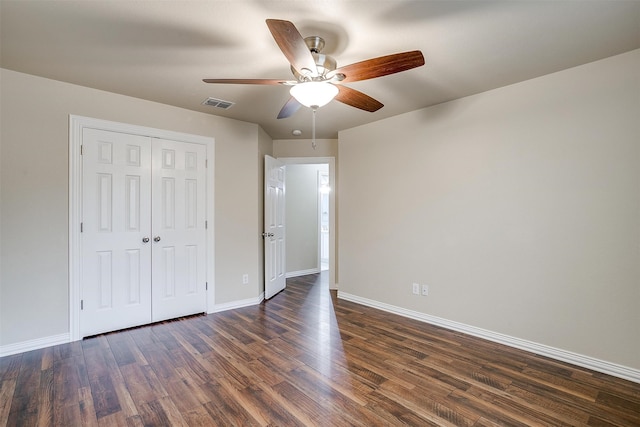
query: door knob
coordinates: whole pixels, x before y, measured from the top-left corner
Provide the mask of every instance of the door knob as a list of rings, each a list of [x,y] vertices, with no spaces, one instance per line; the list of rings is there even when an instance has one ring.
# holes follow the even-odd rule
[[[262,234],[263,238],[266,237],[274,237],[274,233],[270,233],[264,232]]]
[[[148,243],[150,239],[148,237],[144,237],[142,240],[143,243]]]
[[[160,236],[157,236],[153,238],[154,242],[159,242],[161,240]]]

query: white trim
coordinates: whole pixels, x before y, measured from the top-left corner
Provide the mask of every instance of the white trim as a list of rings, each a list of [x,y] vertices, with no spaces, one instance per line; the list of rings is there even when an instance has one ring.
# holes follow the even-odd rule
[[[336,287],[336,276],[335,272],[337,248],[336,247],[335,234],[337,226],[336,209],[336,193],[338,185],[335,178],[336,174],[335,165],[335,157],[279,157],[278,160],[282,161],[285,165],[296,164],[329,164],[329,178],[332,190],[329,194],[329,202],[330,206],[329,217],[330,226],[329,235],[329,244],[330,248],[329,261],[329,287],[332,288]]]
[[[287,272],[285,276],[287,278],[297,277],[312,274],[320,273],[320,269],[318,268],[314,268],[312,269],[302,270],[290,272]]]
[[[264,291],[256,298],[251,298],[224,303],[213,306],[212,310],[208,312],[210,314],[235,309],[256,305],[260,304],[264,299]]]
[[[70,339],[69,333],[62,334],[49,336],[7,345],[0,347],[0,357],[10,356],[11,355],[40,349],[52,346],[69,343]]]
[[[323,192],[321,192],[321,185],[322,177],[326,176],[326,177],[331,187],[335,184],[329,180],[329,176],[328,169],[326,172],[319,169],[317,171],[317,221],[318,243],[318,255],[317,260],[318,272],[322,271],[323,260],[322,255],[323,244],[322,221],[323,196]],[[329,242],[327,242],[329,254],[335,249],[331,248]],[[329,220],[330,230],[334,226]],[[328,199],[329,209],[331,205]],[[329,258],[325,261],[329,264]]]
[[[80,310],[81,290],[80,286],[81,268],[81,235],[79,225],[82,219],[81,201],[82,187],[82,163],[80,154],[81,148],[83,129],[87,128],[104,130],[191,143],[206,145],[207,149],[207,211],[206,215],[208,226],[206,231],[207,237],[207,267],[206,280],[208,284],[207,299],[207,310],[215,305],[215,270],[214,244],[215,240],[214,225],[214,190],[215,138],[128,124],[74,115],[69,115],[69,274],[69,331],[67,342],[80,340]]]
[[[317,202],[316,211],[316,226],[317,236],[317,258],[316,263],[318,271],[321,271],[322,263],[321,257],[322,245],[322,235],[321,231],[322,225],[322,194],[320,191],[321,174],[324,172],[316,168],[316,204]]]
[[[491,331],[419,312],[361,297],[344,292],[338,291],[338,298],[382,310],[388,312],[470,335],[530,352],[613,376],[635,382],[640,384],[640,370],[620,365],[564,350]]]
[[[80,153],[83,130],[85,122],[80,118],[70,115],[69,120],[69,221],[68,229],[69,235],[69,340],[74,341],[80,339],[80,308],[78,303],[81,299],[80,289],[81,267],[81,234],[79,228],[82,217],[81,201],[82,187],[82,163]]]
[[[206,199],[206,208],[207,228],[206,232],[207,256],[206,274],[207,282],[207,308],[215,307],[215,234],[214,230],[215,218],[215,173],[214,169],[215,163],[215,140],[211,137],[207,143],[207,167],[206,190],[207,194]]]

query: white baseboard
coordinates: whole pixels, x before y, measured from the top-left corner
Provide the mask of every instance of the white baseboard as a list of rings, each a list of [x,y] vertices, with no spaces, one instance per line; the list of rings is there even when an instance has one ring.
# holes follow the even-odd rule
[[[405,317],[464,333],[484,339],[520,349],[560,361],[569,363],[599,372],[638,383],[640,383],[640,370],[620,365],[564,350],[506,335],[434,316],[384,303],[343,292],[338,291],[338,298],[375,308]]]
[[[71,337],[70,333],[66,333],[57,335],[30,340],[4,346],[0,346],[0,357],[2,357],[25,352],[61,344],[65,344],[71,342]],[[261,293],[257,298],[253,298],[215,305],[208,313],[212,313],[259,304],[264,300],[264,293]]]
[[[61,344],[65,344],[71,342],[71,336],[69,332],[62,334],[25,341],[7,345],[0,346],[0,357],[8,356],[16,354],[44,348]],[[253,298],[215,305],[209,313],[221,312],[227,310],[260,304],[264,299],[264,293],[261,293],[257,298]]]
[[[289,278],[302,276],[307,275],[321,273],[320,269],[316,268],[311,269],[289,272],[285,273],[285,278]]]
[[[264,291],[256,298],[251,298],[220,304],[215,304],[212,309],[208,311],[209,314],[240,308],[260,304],[264,299]]]
[[[597,359],[587,356],[510,336],[438,317],[342,292],[338,290],[338,298],[353,302],[395,314],[467,334],[491,341],[517,348],[554,359],[590,369],[599,372],[638,383],[640,383],[640,370]],[[51,336],[0,346],[0,357],[2,357],[66,343],[70,343],[70,333],[65,333]],[[257,297],[215,305],[209,313],[213,313],[260,304],[264,299],[264,292]]]
[[[70,343],[70,334],[66,333],[62,334],[40,338],[2,346],[0,346],[0,357],[26,352],[56,345]]]

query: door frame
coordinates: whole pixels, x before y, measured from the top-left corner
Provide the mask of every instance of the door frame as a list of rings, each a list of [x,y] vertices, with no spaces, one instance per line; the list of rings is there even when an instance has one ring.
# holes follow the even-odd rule
[[[336,282],[336,271],[335,271],[337,256],[337,251],[335,242],[335,238],[337,226],[336,219],[336,195],[337,185],[335,173],[335,157],[277,157],[281,161],[286,165],[303,164],[329,164],[329,179],[331,187],[331,191],[329,194],[329,222],[330,226],[329,231],[329,289],[337,289]]]
[[[207,286],[207,312],[213,309],[215,301],[215,293],[214,200],[214,176],[215,138],[104,120],[75,115],[69,115],[69,221],[68,226],[69,236],[69,319],[70,341],[80,340],[80,308],[82,296],[81,289],[81,267],[82,241],[81,237],[82,201],[82,165],[81,150],[83,130],[89,128],[122,133],[207,145],[206,210],[207,227],[206,232],[207,254],[206,276]]]
[[[322,251],[323,247],[322,224],[322,216],[323,198],[321,190],[321,182],[322,176],[324,176],[326,172],[318,170],[317,173],[317,184],[318,192],[317,196],[318,202],[318,209],[317,213],[318,221],[318,260],[317,260],[319,272],[322,272]],[[329,188],[331,189],[332,184],[327,169],[326,175],[329,182]],[[329,253],[329,257],[331,254],[331,248],[329,242],[327,242]],[[333,225],[331,223],[331,218],[328,219],[330,230]],[[329,210],[331,207],[331,202],[327,198],[327,202],[329,206]],[[329,263],[329,259],[327,259],[327,264]],[[330,190],[329,195],[330,197]]]

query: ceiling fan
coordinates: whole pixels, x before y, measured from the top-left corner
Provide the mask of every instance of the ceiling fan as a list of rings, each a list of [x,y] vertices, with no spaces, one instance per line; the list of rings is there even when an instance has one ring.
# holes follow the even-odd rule
[[[343,85],[347,83],[375,78],[400,72],[424,65],[425,61],[420,50],[398,53],[374,58],[338,68],[335,59],[330,56],[321,53],[325,43],[321,37],[315,36],[303,38],[293,23],[285,20],[267,19],[266,23],[273,37],[290,64],[295,80],[259,79],[202,79],[207,83],[237,84],[278,85],[291,86],[291,96],[278,114],[278,119],[290,117],[303,105],[315,110],[333,99],[356,108],[371,112],[375,112],[384,106],[381,102],[361,92]]]

